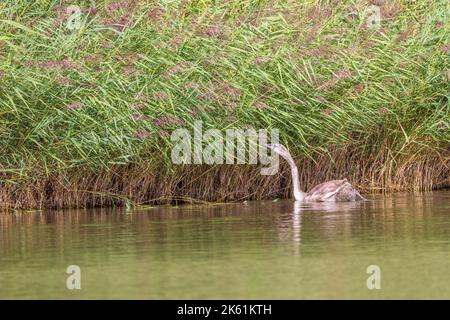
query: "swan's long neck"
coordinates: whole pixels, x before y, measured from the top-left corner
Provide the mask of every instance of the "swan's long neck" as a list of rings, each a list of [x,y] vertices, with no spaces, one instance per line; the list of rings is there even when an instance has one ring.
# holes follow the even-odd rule
[[[287,155],[282,155],[282,156],[288,163],[290,167],[291,171],[292,180],[294,197],[296,201],[304,201],[306,194],[300,190],[300,183],[298,169],[293,159],[290,155],[291,154],[285,154]]]

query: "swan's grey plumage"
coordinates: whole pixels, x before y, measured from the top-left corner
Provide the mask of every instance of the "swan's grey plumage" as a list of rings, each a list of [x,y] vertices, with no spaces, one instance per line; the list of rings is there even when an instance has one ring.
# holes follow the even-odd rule
[[[319,202],[345,202],[366,200],[360,194],[346,179],[340,180],[333,180],[319,184],[313,188],[307,193],[303,192],[300,187],[300,183],[298,169],[293,159],[287,149],[282,144],[268,144],[267,147],[277,153],[287,161],[290,166],[291,170],[294,197],[296,201]]]

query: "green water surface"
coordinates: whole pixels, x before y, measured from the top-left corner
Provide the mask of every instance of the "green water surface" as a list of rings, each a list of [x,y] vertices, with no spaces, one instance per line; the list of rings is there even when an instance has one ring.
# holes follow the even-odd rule
[[[160,299],[334,299],[426,298],[450,299],[450,190],[430,193],[369,196],[371,201],[360,203],[300,205],[288,200],[254,202],[208,206],[159,207],[146,210],[127,211],[120,209],[103,209],[68,211],[26,212],[0,212],[0,298],[77,299],[87,298]],[[67,275],[66,270],[69,265],[78,265],[81,271],[81,290],[69,290],[66,286]],[[373,264],[380,268],[381,289],[369,290],[366,283],[369,275],[366,268]]]

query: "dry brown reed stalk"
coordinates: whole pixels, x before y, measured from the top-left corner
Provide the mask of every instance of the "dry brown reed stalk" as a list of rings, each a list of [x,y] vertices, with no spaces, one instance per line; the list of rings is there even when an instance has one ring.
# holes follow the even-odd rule
[[[113,206],[211,202],[220,202],[285,198],[291,197],[291,180],[288,166],[281,160],[279,172],[273,176],[261,176],[259,166],[243,165],[220,165],[216,166],[196,165],[175,167],[170,171],[145,165],[115,167],[109,171],[96,174],[87,172],[68,172],[63,175],[36,178],[15,184],[0,182],[0,207],[13,208],[77,208],[107,206]],[[335,149],[328,155],[324,154],[315,156],[313,160],[306,158],[297,158],[297,163],[300,169],[302,187],[307,190],[322,182],[334,179],[346,178],[359,189],[366,193],[387,192],[404,190],[425,191],[441,188],[450,187],[450,149],[440,154],[424,154],[412,156],[408,155],[392,158],[391,152],[383,151],[369,153],[365,150],[349,146]]]

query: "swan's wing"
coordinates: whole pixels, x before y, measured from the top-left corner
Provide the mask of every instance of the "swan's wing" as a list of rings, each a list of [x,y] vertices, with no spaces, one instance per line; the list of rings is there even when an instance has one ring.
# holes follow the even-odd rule
[[[326,182],[320,184],[316,186],[308,192],[308,196],[311,197],[324,200],[331,197],[341,190],[344,186],[349,185],[348,181],[346,179],[342,180],[333,180]]]

